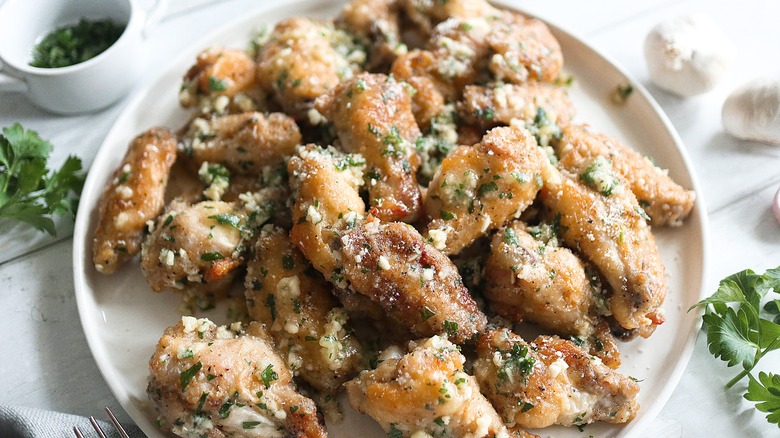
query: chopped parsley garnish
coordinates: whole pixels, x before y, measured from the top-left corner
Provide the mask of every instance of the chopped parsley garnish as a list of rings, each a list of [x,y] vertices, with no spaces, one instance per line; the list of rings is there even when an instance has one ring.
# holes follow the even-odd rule
[[[287,254],[282,257],[282,264],[284,268],[285,269],[289,270],[294,268],[295,266],[294,260],[292,255]]]
[[[453,336],[458,333],[457,332],[458,328],[458,323],[453,321],[445,320],[443,324],[444,328],[446,332],[449,336]]]
[[[428,306],[423,306],[422,310],[420,311],[421,315],[423,321],[426,321],[432,317],[436,315],[435,314]]]
[[[486,194],[494,191],[498,191],[498,187],[496,183],[494,181],[490,181],[492,182],[485,184],[481,184],[478,188],[477,193],[479,197],[486,195]]]
[[[228,84],[225,80],[221,80],[214,76],[209,76],[208,81],[209,90],[212,92],[218,92],[226,90],[228,88]]]
[[[401,430],[397,429],[395,425],[391,423],[390,425],[390,429],[387,435],[388,438],[402,438],[403,434]]]
[[[261,373],[261,378],[266,388],[270,387],[271,382],[278,379],[278,375],[273,369],[273,365],[269,364]]]
[[[228,213],[223,213],[216,215],[208,216],[208,218],[216,220],[219,224],[226,225],[233,227],[238,229],[241,221],[240,217],[234,214]]]
[[[516,246],[520,244],[519,238],[518,237],[516,233],[513,229],[509,227],[505,229],[504,234],[504,241],[508,244]]]
[[[33,48],[33,58],[29,65],[40,68],[59,68],[74,65],[88,60],[100,54],[106,50],[118,40],[124,30],[124,26],[116,23],[110,19],[100,20],[88,20],[82,17],[77,24],[60,27],[49,33]]]
[[[519,343],[515,343],[509,350],[498,350],[503,359],[503,363],[497,372],[497,376],[502,380],[509,380],[517,371],[523,378],[529,375],[535,363],[535,357],[528,357],[528,347]]]
[[[203,253],[200,258],[202,261],[206,261],[211,262],[225,259],[225,256],[218,252],[206,252],[208,253]]]
[[[456,218],[456,216],[455,214],[444,210],[440,210],[440,218],[444,220],[451,220]]]
[[[242,423],[242,428],[246,430],[251,429],[253,429],[261,424],[261,422],[257,421],[245,421],[243,422]]]
[[[199,361],[186,370],[183,371],[180,375],[180,384],[182,392],[184,391],[194,376],[200,371],[202,367],[202,363]]]

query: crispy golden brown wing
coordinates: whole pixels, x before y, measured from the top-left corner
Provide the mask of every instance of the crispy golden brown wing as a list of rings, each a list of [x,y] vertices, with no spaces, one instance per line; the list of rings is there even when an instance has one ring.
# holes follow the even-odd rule
[[[519,336],[505,329],[490,331],[481,336],[477,346],[478,359],[474,363],[474,374],[483,392],[506,422],[530,428],[539,428],[557,424],[567,426],[587,424],[596,421],[622,423],[632,420],[638,408],[635,398],[639,388],[635,382],[611,369],[572,342],[555,337],[540,336],[531,344],[527,343]]]
[[[540,172],[547,159],[529,132],[518,127],[499,127],[488,132],[479,144],[473,146],[461,146],[444,159],[441,166],[430,183],[424,201],[425,214],[428,221],[426,235],[436,247],[448,254],[456,254],[482,234],[503,225],[511,219],[519,216],[522,211],[532,203],[541,186]]]
[[[549,211],[549,215],[559,219],[561,237],[566,245],[572,248],[596,266],[611,288],[611,293],[608,297],[609,309],[616,320],[623,328],[631,330],[637,329],[640,335],[647,337],[663,322],[663,312],[660,307],[666,294],[665,269],[643,211],[633,195],[606,165],[588,170],[578,177],[564,171],[558,172],[550,166],[541,195],[542,203]],[[587,186],[581,179],[589,181]]]
[[[99,217],[92,245],[93,264],[98,272],[109,274],[113,273],[121,263],[139,253],[143,233],[148,221],[155,219],[162,209],[170,169],[176,158],[176,139],[170,131],[160,128],[154,128],[143,133],[133,140],[121,164],[114,173],[113,178],[104,191],[99,202]]]
[[[370,218],[361,226],[349,231],[341,238],[343,275],[352,289],[370,298],[381,306],[387,314],[407,327],[417,336],[446,335],[455,342],[462,343],[484,329],[487,320],[469,294],[454,264],[442,253],[426,242],[412,226],[400,223],[381,223],[377,218]]]
[[[317,109],[334,124],[342,147],[345,151],[361,154],[366,161],[365,177],[367,181],[370,204],[377,216],[386,221],[398,220],[412,222],[419,216],[421,208],[421,198],[416,179],[416,172],[421,164],[414,145],[421,134],[412,113],[410,93],[407,87],[387,75],[363,73],[340,85],[330,94],[317,100]]]
[[[665,171],[656,166],[648,159],[615,139],[603,134],[596,133],[586,125],[571,125],[563,128],[563,137],[555,148],[560,160],[559,166],[577,174],[584,173],[597,157],[603,157],[609,160],[615,173],[622,177],[636,197],[640,205],[650,217],[652,225],[681,225],[683,220],[687,217],[694,205],[695,193],[682,187],[673,181]]]
[[[343,31],[334,28],[330,22],[299,17],[287,19],[277,23],[270,35],[267,43],[262,46],[258,54],[258,81],[281,108],[297,120],[308,120],[312,115],[310,111],[316,98],[332,89],[343,80],[350,79],[365,60],[365,54],[360,47],[354,44],[351,37]]]
[[[280,228],[266,227],[261,232],[255,247],[254,257],[248,261],[245,281],[247,305],[250,317],[254,320],[263,323],[275,341],[276,348],[293,374],[299,376],[315,388],[326,393],[335,393],[343,383],[361,368],[362,362],[361,347],[353,335],[348,315],[330,291],[331,287],[292,244],[286,231]]]
[[[178,324],[167,329],[159,341],[149,364],[151,374],[147,391],[163,428],[180,436],[205,436],[211,438],[237,437],[280,438],[295,436],[316,438],[328,436],[318,417],[317,408],[313,401],[297,392],[291,374],[280,357],[274,352],[267,341],[261,327],[253,324],[243,331],[240,323],[218,327],[207,319],[200,319],[184,316]]]
[[[182,141],[182,154],[193,169],[200,169],[204,162],[222,164],[234,174],[256,174],[261,172],[264,166],[277,164],[294,152],[294,148],[301,142],[301,134],[297,125],[291,117],[281,113],[271,113],[267,115],[255,112],[214,117],[210,119],[196,118],[190,123]]]
[[[464,359],[455,345],[441,337],[435,336],[431,338],[409,343],[409,353],[404,354],[400,351],[384,353],[383,360],[376,369],[364,371],[355,379],[346,384],[349,401],[353,408],[374,418],[390,436],[398,437],[437,436],[472,438],[522,436],[519,432],[515,435],[503,423],[494,409],[481,393],[475,379],[464,372]]]

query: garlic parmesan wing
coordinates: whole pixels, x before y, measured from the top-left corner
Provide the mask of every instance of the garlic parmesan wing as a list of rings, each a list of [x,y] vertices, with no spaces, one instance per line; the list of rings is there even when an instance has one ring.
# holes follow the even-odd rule
[[[486,262],[484,276],[489,279],[483,292],[496,312],[513,321],[527,321],[536,323],[563,335],[586,336],[592,334],[598,321],[595,314],[595,295],[598,291],[593,288],[582,263],[570,250],[537,240],[528,232],[523,222],[515,221],[497,232],[492,238],[490,254]]]
[[[639,409],[635,399],[640,387],[633,381],[609,368],[570,341],[554,337],[540,336],[531,345],[507,329],[489,331],[481,336],[477,346],[477,358],[473,367],[474,375],[482,390],[506,423],[531,428],[541,428],[556,424],[567,426],[583,425],[596,421],[623,423],[630,421]]]
[[[260,49],[257,60],[258,64],[258,81],[264,89],[286,113],[298,120],[316,119],[316,113],[311,113],[315,99],[332,89],[342,81],[350,79],[365,61],[365,54],[359,46],[354,44],[351,36],[326,21],[297,17],[284,20],[276,24],[267,41]]]
[[[368,48],[366,69],[372,71],[379,71],[386,70],[398,55],[406,52],[406,45],[401,42],[401,34],[399,10],[397,0],[352,0],[345,5],[337,19],[337,25],[343,27],[360,38],[362,43]]]
[[[383,353],[384,359],[376,369],[363,371],[358,377],[346,384],[350,404],[354,409],[373,417],[391,437],[439,436],[469,438],[523,436],[521,432],[510,431],[503,423],[494,409],[481,393],[475,379],[464,371],[464,358],[455,345],[441,337],[435,336],[431,338],[409,342],[409,352],[405,354],[387,352]]]
[[[412,226],[401,223],[381,223],[377,218],[370,218],[364,224],[345,233],[341,238],[343,275],[352,289],[366,296],[380,305],[389,316],[406,326],[414,334],[420,336],[445,335],[458,344],[464,342],[483,330],[487,321],[468,292],[454,264],[442,253],[426,242]]]
[[[250,325],[245,332],[240,323],[218,327],[210,320],[184,316],[178,324],[167,329],[159,341],[149,364],[151,374],[146,391],[158,415],[158,421],[164,429],[182,437],[201,436],[212,438],[242,437],[275,438],[297,437],[320,438],[328,436],[318,416],[317,408],[313,401],[297,392],[291,374],[280,357],[271,348],[261,327],[255,324]]]
[[[633,195],[618,176],[611,172],[607,162],[596,163],[578,177],[550,167],[540,197],[549,215],[559,219],[561,238],[566,245],[576,251],[596,267],[609,285],[611,290],[607,298],[609,310],[615,319],[626,330],[637,330],[642,337],[648,337],[664,319],[661,307],[667,291],[665,269],[643,211]]]
[[[388,75],[364,73],[340,85],[330,94],[317,100],[317,109],[327,118],[333,122],[343,149],[349,152],[361,154],[366,162],[365,177],[368,183],[368,190],[371,207],[375,208],[375,214],[383,220],[412,222],[419,216],[421,208],[421,197],[415,174],[421,163],[414,146],[421,134],[412,112],[410,94],[407,88]]]
[[[640,205],[651,219],[651,224],[660,226],[667,225],[678,226],[687,217],[694,205],[695,193],[682,187],[673,181],[666,172],[655,165],[648,159],[617,140],[606,135],[594,132],[586,125],[570,125],[563,128],[563,137],[555,148],[560,160],[559,166],[573,173],[578,174],[584,173],[597,157],[603,157],[610,161],[613,170],[628,183],[628,187],[635,195]]]
[[[506,11],[501,15],[501,24],[495,26],[490,34],[486,38],[486,42],[493,53],[489,62],[489,68],[497,81],[520,84],[533,80],[545,82],[552,82],[557,78],[563,65],[563,55],[559,44],[546,25],[539,20],[525,17],[519,14]]]
[[[444,21],[451,18],[480,18],[499,15],[501,11],[495,8],[486,1],[482,0],[454,0],[440,1],[418,0],[398,0],[399,5],[403,9],[407,16],[414,24],[418,26],[420,33],[426,38],[433,30],[435,26]]]
[[[488,86],[469,85],[465,89],[462,100],[458,104],[458,115],[461,121],[487,129],[495,126],[517,124],[530,125],[534,123],[538,115],[539,108],[543,109],[548,120],[559,125],[567,125],[574,116],[574,108],[565,88],[541,82],[528,82],[521,85],[499,83]]]
[[[609,323],[605,316],[608,312],[607,304],[598,274],[585,267],[582,261],[567,248],[558,245],[557,232],[558,224],[549,225],[545,224],[530,227],[519,221],[514,221],[494,234],[482,274],[487,280],[482,291],[494,311],[514,322],[526,321],[534,323],[556,334],[573,337],[593,355],[600,358],[610,368],[617,368],[620,364],[620,355],[614,335],[609,331]]]
[[[326,279],[343,288],[346,284],[340,274],[340,234],[358,225],[365,217],[365,205],[357,190],[363,183],[363,170],[365,162],[359,155],[344,155],[332,148],[324,149],[314,145],[299,148],[295,156],[289,160],[288,169],[295,199],[293,210],[293,225],[290,236],[291,240],[318,271],[322,273]]]
[[[247,216],[233,203],[206,201],[191,205],[177,198],[166,209],[156,222],[153,229],[144,241],[141,256],[141,267],[151,289],[158,292],[165,290],[181,290],[194,299],[200,308],[212,304],[213,299],[223,295],[236,273],[236,269],[243,263],[246,237],[243,227]]]
[[[160,128],[154,128],[143,133],[133,140],[122,162],[114,174],[112,180],[105,189],[99,202],[99,217],[92,244],[93,263],[97,271],[106,274],[114,273],[119,265],[139,252],[144,229],[149,221],[157,217],[163,207],[166,188],[170,170],[176,158],[176,139],[170,131]]]
[[[223,114],[227,112],[236,113],[255,111],[265,105],[257,83],[257,66],[254,60],[244,51],[215,46],[206,49],[197,55],[196,62],[185,74],[179,95],[179,103],[185,108],[197,106],[202,113],[212,113]]]
[[[426,237],[431,240],[434,246],[448,254],[456,254],[487,231],[500,227],[510,220],[519,216],[522,211],[532,203],[541,186],[541,169],[547,159],[529,131],[516,127],[500,127],[492,130],[485,135],[481,142],[473,146],[461,146],[445,158],[429,185],[424,201],[426,217],[428,221]]]
[[[204,162],[223,164],[232,174],[255,174],[260,172],[264,166],[278,163],[293,153],[295,146],[301,142],[301,134],[297,125],[291,117],[281,113],[273,113],[266,115],[256,112],[245,113],[207,118],[196,118],[190,123],[182,141],[182,154],[194,169],[200,169]]]
[[[276,350],[280,353],[291,371],[318,390],[334,394],[349,377],[361,369],[362,362],[361,347],[352,333],[348,314],[330,292],[331,287],[291,243],[287,232],[282,229],[268,226],[262,230],[256,244],[254,257],[248,261],[245,291],[249,314],[252,319],[262,323],[275,341]]]

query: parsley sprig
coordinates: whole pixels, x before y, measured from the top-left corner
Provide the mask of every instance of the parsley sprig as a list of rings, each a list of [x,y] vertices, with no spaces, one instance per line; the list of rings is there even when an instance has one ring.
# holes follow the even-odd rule
[[[55,227],[51,216],[55,214],[75,216],[79,197],[84,181],[85,176],[81,169],[81,161],[77,157],[69,156],[60,169],[50,173],[46,166],[47,160],[52,150],[52,145],[39,137],[35,131],[24,129],[18,122],[10,127],[3,128],[0,138],[0,219],[11,219],[27,223],[38,229],[55,236]]]
[[[757,410],[767,413],[767,419],[770,423],[780,425],[780,374],[760,372],[757,379],[751,372],[759,361],[769,352],[780,349],[780,301],[777,296],[780,292],[780,267],[766,271],[762,276],[750,270],[744,270],[721,280],[718,290],[711,296],[694,305],[689,311],[697,307],[704,308],[703,327],[707,333],[707,340],[710,353],[726,362],[729,368],[741,363],[743,370],[726,384],[728,389],[747,376],[749,380],[747,392],[743,398],[756,403]],[[761,306],[761,301],[766,301],[765,306]]]

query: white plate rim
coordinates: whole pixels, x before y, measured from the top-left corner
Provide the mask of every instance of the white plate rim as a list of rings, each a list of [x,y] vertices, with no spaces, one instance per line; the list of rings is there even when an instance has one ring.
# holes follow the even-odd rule
[[[129,415],[148,436],[164,436],[162,432],[149,422],[139,408],[128,399],[127,388],[119,385],[114,377],[116,370],[110,366],[105,346],[95,334],[100,328],[95,324],[101,317],[93,314],[94,301],[88,286],[85,269],[93,269],[91,263],[91,227],[96,203],[102,192],[102,185],[106,172],[111,173],[112,169],[100,172],[90,171],[84,187],[74,229],[73,266],[74,285],[79,317],[92,355],[104,379],[114,395]],[[708,247],[709,226],[702,191],[688,154],[678,134],[661,108],[642,84],[635,80],[613,59],[568,31],[564,30],[547,20],[543,20],[556,35],[561,35],[581,45],[625,78],[634,88],[635,95],[641,97],[641,105],[647,106],[670,137],[681,160],[691,188],[697,193],[696,204],[688,221],[699,228],[701,250],[700,271],[696,279],[699,284],[698,300],[708,295],[704,285],[709,264]],[[688,328],[683,346],[660,391],[650,407],[643,407],[640,417],[620,428],[616,436],[625,437],[638,435],[653,421],[671,396],[686,368],[693,350],[698,334],[700,312],[696,312]],[[212,31],[170,62],[150,83],[154,83],[176,67],[189,65],[194,53],[238,25],[243,24],[248,28],[248,21],[260,18],[261,13],[276,9],[287,9],[294,10],[296,5],[334,6],[344,2],[340,0],[293,0],[262,5]],[[148,96],[152,87],[148,86],[137,90],[124,106],[100,148],[91,167],[96,169],[115,158],[110,148],[122,122],[139,110],[139,106]],[[495,4],[534,17],[510,1],[500,0]]]

